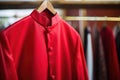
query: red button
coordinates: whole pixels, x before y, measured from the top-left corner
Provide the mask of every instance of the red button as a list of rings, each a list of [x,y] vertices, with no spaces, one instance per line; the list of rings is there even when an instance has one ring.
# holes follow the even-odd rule
[[[48,51],[52,51],[53,49],[53,47],[49,47],[48,50]]]
[[[54,80],[55,79],[55,75],[51,75],[52,80]]]
[[[48,29],[45,30],[47,31],[45,32],[50,33],[50,30]]]

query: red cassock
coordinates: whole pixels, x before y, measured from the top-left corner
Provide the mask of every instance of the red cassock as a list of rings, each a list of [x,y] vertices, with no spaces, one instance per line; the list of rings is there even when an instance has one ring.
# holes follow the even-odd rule
[[[47,10],[46,10],[41,13],[37,12],[37,10],[34,10],[31,14],[17,22],[12,25],[0,33],[0,80],[88,80],[88,76],[87,71],[82,44],[81,40],[78,33],[68,24],[63,20],[60,18],[58,14],[54,15],[53,15]]]

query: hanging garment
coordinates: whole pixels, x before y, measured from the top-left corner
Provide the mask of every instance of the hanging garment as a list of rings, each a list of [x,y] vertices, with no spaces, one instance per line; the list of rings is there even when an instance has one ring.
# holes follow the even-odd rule
[[[90,27],[86,27],[85,30],[86,39],[85,37],[86,41],[85,44],[86,50],[85,48],[86,52],[85,50],[86,54],[86,58],[88,70],[89,78],[89,80],[93,80],[93,55],[92,44],[92,40]]]
[[[99,53],[97,54],[98,56],[97,55],[98,63],[98,67],[97,72],[98,70],[97,74],[98,72],[98,76],[97,80],[108,80],[107,77],[107,70],[106,66],[107,68],[106,64],[105,57],[104,53],[103,48],[101,37],[99,39]]]
[[[114,26],[113,30],[113,34],[116,39],[117,34],[120,30],[119,24],[115,25],[117,26]]]
[[[119,31],[116,36],[116,42],[117,54],[119,62],[119,68],[120,66],[120,31]]]
[[[93,66],[94,70],[94,80],[107,80],[107,71],[106,66],[105,57],[103,49],[103,47],[100,34],[97,28],[97,26],[94,26],[93,30],[93,34],[94,42],[93,40],[94,44],[94,68]]]
[[[97,72],[98,66],[98,55],[97,55],[99,52],[99,31],[98,33],[96,22],[95,25],[94,24],[92,33],[93,41],[93,53],[94,51],[93,58],[93,64],[94,62],[93,69],[93,77],[94,79],[92,80],[97,80],[98,74],[98,70]]]
[[[113,31],[116,43],[117,53],[118,58],[119,62],[119,68],[120,66],[120,27],[119,26],[115,26],[114,29],[114,31]]]
[[[113,34],[116,39],[116,36],[118,32],[119,28],[117,26],[114,26],[113,30]],[[118,30],[116,29],[118,28]]]
[[[106,61],[107,66],[106,64],[107,68],[108,80],[120,80],[120,75],[118,61],[116,49],[115,42],[112,31],[109,27],[104,27],[101,31],[101,35],[103,47],[104,52]]]
[[[1,59],[0,66],[1,66],[0,71],[0,80],[88,80],[87,70],[85,61],[84,56],[83,48],[82,45],[81,40],[78,33],[69,25],[63,20],[60,18],[58,14],[54,15],[53,15],[47,10],[46,10],[41,13],[40,13],[36,10],[34,10],[31,14],[19,21],[15,23],[0,33],[0,56],[2,60]]]
[[[87,36],[89,32],[87,27],[84,29],[84,54],[86,59],[86,53],[87,53],[87,45],[89,44],[87,43]],[[87,60],[87,59],[86,60]]]
[[[87,51],[87,63],[89,76],[90,77],[89,80],[93,80],[93,57],[92,44],[91,35],[90,32],[87,36],[87,44],[88,42]]]

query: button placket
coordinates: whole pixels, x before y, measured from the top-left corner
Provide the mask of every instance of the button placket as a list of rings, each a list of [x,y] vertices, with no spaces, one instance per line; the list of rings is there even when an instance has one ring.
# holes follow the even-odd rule
[[[48,48],[48,52],[49,62],[50,76],[51,80],[55,80],[55,77],[53,69],[54,67],[54,61],[53,48],[53,41],[54,43],[53,39],[54,35],[53,37],[52,32],[51,33],[49,29],[46,30],[47,33],[48,45],[47,44]]]
[[[48,53],[52,51],[53,50],[52,43],[52,37],[50,32],[51,31],[47,29],[47,33],[48,43]]]

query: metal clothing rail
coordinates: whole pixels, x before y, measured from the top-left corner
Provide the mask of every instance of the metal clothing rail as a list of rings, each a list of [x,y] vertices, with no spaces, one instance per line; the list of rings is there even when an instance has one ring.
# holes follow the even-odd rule
[[[105,17],[107,16],[103,17],[99,17],[95,16],[97,17],[84,16],[83,17],[81,16],[67,16],[62,18],[66,19],[64,20],[73,21],[80,21],[78,20],[87,21],[120,21],[120,17]]]
[[[97,17],[83,16],[61,16],[64,20],[71,21],[118,21],[119,22],[120,21],[120,17]],[[3,19],[6,18],[15,17],[13,16],[9,16],[11,17],[5,16],[0,16],[1,20],[3,17]],[[20,17],[20,16],[16,18],[22,18],[22,16]]]

